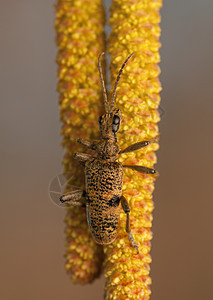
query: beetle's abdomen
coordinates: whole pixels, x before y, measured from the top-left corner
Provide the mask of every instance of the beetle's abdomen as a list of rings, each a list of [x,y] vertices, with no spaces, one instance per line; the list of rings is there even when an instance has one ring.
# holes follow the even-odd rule
[[[98,159],[94,159],[86,163],[86,182],[87,204],[87,218],[89,227],[92,234],[97,243],[102,244],[108,244],[112,243],[115,239],[117,235],[120,207],[119,209],[120,198],[122,194],[123,175],[123,171],[122,167],[119,163],[115,162],[111,162],[103,163]]]
[[[116,239],[118,226],[119,218],[119,207],[118,207],[112,211],[109,211],[109,206],[103,204],[106,202],[104,198],[100,203],[101,207],[96,205],[87,205],[87,218],[89,227],[92,234],[96,242],[103,245],[109,244],[111,243]]]

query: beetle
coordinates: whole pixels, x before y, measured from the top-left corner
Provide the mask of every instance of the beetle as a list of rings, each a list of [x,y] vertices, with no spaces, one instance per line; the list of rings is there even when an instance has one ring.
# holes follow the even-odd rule
[[[122,193],[123,179],[123,168],[129,168],[144,174],[156,174],[156,170],[142,166],[132,165],[121,165],[118,161],[118,154],[126,153],[138,150],[149,145],[152,142],[156,142],[156,138],[149,141],[142,141],[134,144],[120,151],[117,141],[116,133],[118,132],[120,125],[122,116],[120,110],[114,107],[116,95],[116,90],[123,70],[126,64],[133,54],[129,55],[121,67],[116,80],[112,94],[111,100],[109,103],[104,82],[101,64],[101,58],[104,53],[101,53],[98,60],[100,80],[103,89],[105,113],[98,120],[100,129],[101,139],[97,141],[91,141],[79,138],[77,142],[82,145],[93,151],[94,155],[86,153],[75,153],[74,158],[78,160],[85,168],[85,190],[76,189],[61,196],[60,201],[67,204],[77,206],[82,206],[86,207],[87,219],[89,228],[96,243],[103,245],[111,244],[116,239],[119,223],[120,203],[126,215],[126,230],[129,240],[134,248],[139,252],[138,246],[131,232],[129,215],[130,209],[128,202]]]

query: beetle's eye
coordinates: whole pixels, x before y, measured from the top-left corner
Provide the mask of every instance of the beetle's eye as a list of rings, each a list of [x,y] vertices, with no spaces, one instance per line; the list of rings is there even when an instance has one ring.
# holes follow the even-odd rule
[[[115,134],[118,130],[120,125],[120,119],[116,114],[113,118],[112,123],[112,130]]]
[[[116,114],[113,118],[113,122],[112,123],[117,125],[118,124],[120,123],[120,119]]]
[[[100,116],[98,120],[99,125],[101,126],[102,118],[102,116]]]

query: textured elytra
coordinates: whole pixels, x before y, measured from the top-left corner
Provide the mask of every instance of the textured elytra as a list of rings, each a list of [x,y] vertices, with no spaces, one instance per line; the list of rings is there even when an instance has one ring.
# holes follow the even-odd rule
[[[119,221],[120,208],[119,206],[120,198],[122,194],[123,176],[123,169],[121,165],[117,162],[108,162],[103,163],[100,158],[94,158],[86,163],[85,169],[86,179],[87,205],[86,203],[87,210],[87,214],[88,224],[91,232],[96,242],[100,244],[109,244],[113,242],[117,236],[117,232]]]

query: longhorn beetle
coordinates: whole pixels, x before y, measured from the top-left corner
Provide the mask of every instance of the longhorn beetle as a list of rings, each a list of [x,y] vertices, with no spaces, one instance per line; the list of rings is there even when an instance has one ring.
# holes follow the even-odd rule
[[[98,120],[100,129],[101,137],[100,141],[91,141],[79,138],[77,142],[94,151],[93,155],[85,153],[75,153],[74,158],[84,165],[86,181],[85,184],[85,190],[78,189],[65,194],[60,197],[60,201],[75,206],[86,206],[87,218],[89,228],[95,241],[99,244],[105,245],[110,244],[116,239],[120,212],[119,206],[120,202],[123,209],[126,214],[126,231],[128,234],[128,239],[139,254],[138,246],[133,237],[130,227],[130,221],[129,217],[130,209],[129,205],[126,199],[122,194],[123,176],[123,168],[129,168],[144,174],[155,174],[156,170],[147,167],[134,165],[121,165],[118,161],[118,154],[126,153],[138,150],[148,145],[152,142],[156,142],[156,138],[149,141],[142,141],[134,144],[121,151],[117,144],[116,134],[119,129],[122,116],[120,110],[114,107],[116,93],[116,89],[118,85],[121,74],[128,60],[132,57],[133,53],[125,60],[118,74],[114,87],[111,99],[109,103],[104,82],[101,64],[101,58],[104,53],[101,53],[98,60],[99,73],[103,91],[105,112]]]

